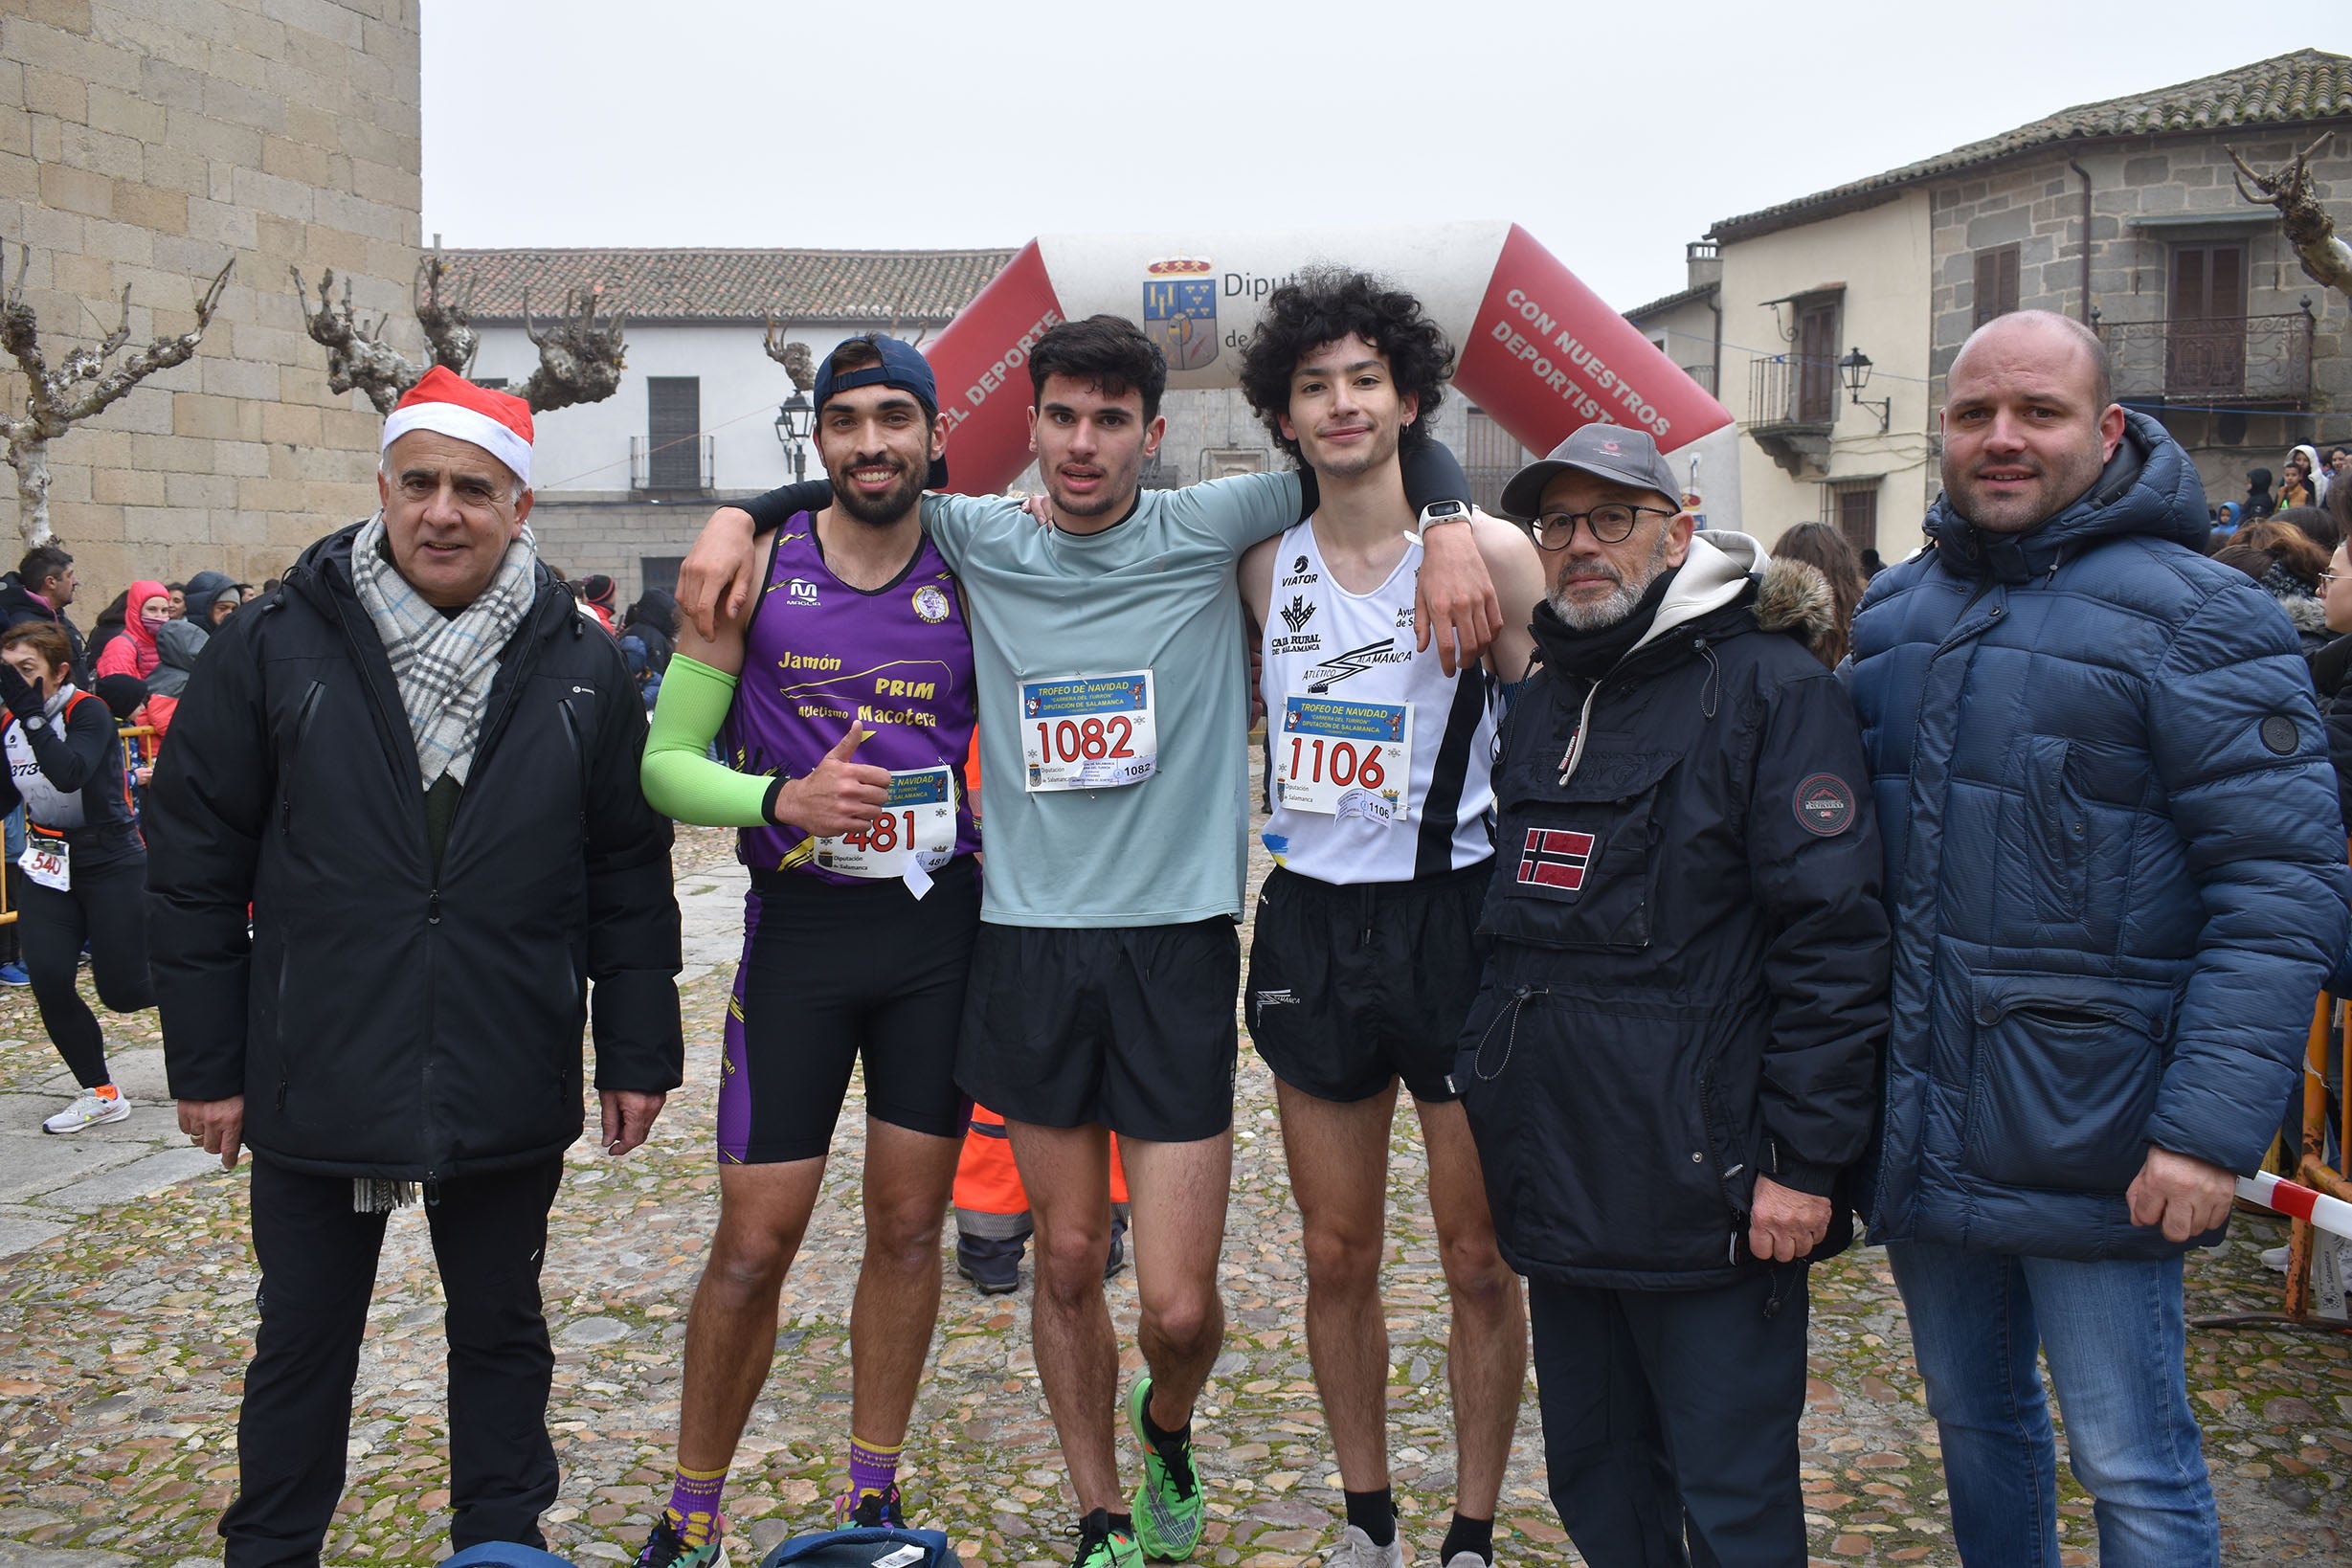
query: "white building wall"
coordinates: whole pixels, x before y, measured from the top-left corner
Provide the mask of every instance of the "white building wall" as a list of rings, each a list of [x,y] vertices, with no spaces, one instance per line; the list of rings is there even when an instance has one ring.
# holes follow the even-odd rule
[[[701,422],[714,443],[712,488],[721,492],[759,492],[786,482],[793,477],[773,427],[778,409],[794,389],[786,370],[764,352],[764,325],[631,324],[626,326],[626,367],[619,391],[602,402],[556,410],[535,417],[534,480],[543,504],[554,497],[544,492],[624,494],[629,490],[631,439],[643,445],[649,430],[647,377],[699,377]],[[474,374],[520,383],[538,366],[538,352],[519,325],[484,325]],[[866,325],[795,327],[792,337],[807,342],[818,361],[844,338],[887,327],[879,322]]]
[[[1930,435],[1931,302],[1932,251],[1928,193],[1916,189],[1887,204],[1722,245],[1723,357],[1721,399],[1744,428],[1739,443],[1740,527],[1768,544],[1796,523],[1823,519],[1823,482],[1882,475],[1878,492],[1878,547],[1882,559],[1893,563],[1918,548],[1923,510],[1940,486]],[[1881,435],[1877,410],[1856,407],[1840,380],[1827,470],[1793,478],[1748,435],[1751,365],[1758,357],[1788,350],[1769,302],[1833,283],[1845,285],[1837,354],[1858,347],[1874,362],[1865,399],[1892,398],[1890,428]],[[1791,308],[1782,304],[1778,323],[1793,324]]]

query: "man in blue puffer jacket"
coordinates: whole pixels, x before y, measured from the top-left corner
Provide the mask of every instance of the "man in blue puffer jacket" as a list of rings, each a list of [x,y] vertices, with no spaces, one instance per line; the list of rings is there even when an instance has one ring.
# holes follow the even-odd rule
[[[2235,1173],[2251,1173],[2277,1126],[2317,991],[2344,945],[2346,868],[2327,749],[2295,633],[2270,594],[2199,554],[2207,514],[2196,468],[2158,423],[2111,403],[2106,354],[2088,329],[2047,312],[2018,312],[1990,323],[1965,344],[1948,373],[1941,497],[1928,514],[1929,549],[1873,582],[1855,623],[1848,680],[1863,725],[1886,861],[1885,893],[1895,939],[1892,1026],[1870,1230],[1888,1245],[1941,1438],[1959,1550],[1971,1566],[2056,1561],[2053,1439],[2034,1358],[2044,1349],[2065,1412],[2072,1470],[2093,1496],[2107,1568],[2219,1563],[2218,1523],[2185,1389],[2182,1254],[2227,1222]]]

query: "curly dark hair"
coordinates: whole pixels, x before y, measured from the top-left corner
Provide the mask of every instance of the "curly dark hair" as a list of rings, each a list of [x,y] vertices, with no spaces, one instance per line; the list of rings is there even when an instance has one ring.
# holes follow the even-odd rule
[[[1272,291],[1244,355],[1240,377],[1243,391],[1277,444],[1300,466],[1305,462],[1298,442],[1281,432],[1280,420],[1288,414],[1292,376],[1301,358],[1322,346],[1355,334],[1382,352],[1400,394],[1418,396],[1418,416],[1400,433],[1400,447],[1410,448],[1426,441],[1453,365],[1454,351],[1441,328],[1425,315],[1419,300],[1366,274],[1335,268],[1308,270]]]
[[[1028,365],[1032,381],[1032,410],[1039,408],[1043,386],[1049,377],[1058,373],[1086,382],[1107,398],[1119,398],[1131,389],[1140,394],[1142,417],[1148,423],[1157,415],[1168,377],[1164,352],[1137,325],[1122,317],[1100,314],[1079,321],[1059,323],[1041,336],[1029,352]]]

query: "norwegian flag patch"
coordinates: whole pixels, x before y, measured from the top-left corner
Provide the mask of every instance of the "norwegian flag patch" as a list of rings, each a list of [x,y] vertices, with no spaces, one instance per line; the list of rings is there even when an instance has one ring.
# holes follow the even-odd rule
[[[1546,887],[1574,892],[1581,889],[1597,840],[1592,834],[1567,830],[1530,828],[1527,832],[1516,878],[1519,885]]]

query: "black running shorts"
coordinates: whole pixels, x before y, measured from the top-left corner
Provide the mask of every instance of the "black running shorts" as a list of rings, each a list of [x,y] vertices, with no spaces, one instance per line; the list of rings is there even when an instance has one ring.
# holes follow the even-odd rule
[[[827,1154],[855,1064],[863,1059],[865,1110],[878,1120],[942,1138],[961,1136],[967,1112],[952,1074],[974,937],[978,926],[979,876],[968,855],[940,869],[928,895],[918,901],[899,880],[847,887],[794,873],[757,874],[747,905],[745,947],[729,1003],[718,1116],[718,1148],[722,1164],[795,1162]]]
[[[1440,875],[1395,883],[1333,885],[1277,867],[1268,875],[1259,897],[1244,1003],[1254,1045],[1272,1072],[1285,1083],[1318,1099],[1353,1103],[1381,1092],[1396,1077],[1417,1100],[1435,1103],[1458,1098],[1447,1083],[1460,1033],[1481,983],[1485,952],[1475,931],[1491,871],[1491,861]]]
[[[1241,967],[1237,927],[1225,916],[1180,925],[1121,928],[1038,928],[983,924],[974,948],[957,1071],[958,1082],[974,1099],[1012,1120],[1058,1128],[1099,1124],[1126,1138],[1184,1143],[1215,1136],[1230,1129],[1238,1038],[1234,1000]]]

